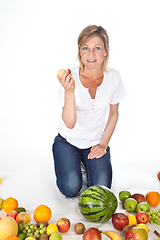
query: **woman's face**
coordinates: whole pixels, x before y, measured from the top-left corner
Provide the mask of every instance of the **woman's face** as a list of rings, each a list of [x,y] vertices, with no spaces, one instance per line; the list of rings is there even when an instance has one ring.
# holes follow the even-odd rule
[[[96,36],[95,36],[91,38],[81,47],[80,52],[81,59],[85,67],[91,70],[95,69],[99,69],[100,68],[102,63],[103,63],[104,57],[107,56],[107,52],[104,47],[104,44],[100,37]]]

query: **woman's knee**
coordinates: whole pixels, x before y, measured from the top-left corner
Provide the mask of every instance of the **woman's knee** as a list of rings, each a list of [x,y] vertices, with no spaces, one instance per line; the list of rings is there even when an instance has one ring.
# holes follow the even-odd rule
[[[67,197],[74,197],[78,194],[82,187],[82,178],[77,176],[77,174],[73,172],[70,172],[66,178],[64,179],[62,178],[61,180],[57,179],[57,185],[61,193]]]

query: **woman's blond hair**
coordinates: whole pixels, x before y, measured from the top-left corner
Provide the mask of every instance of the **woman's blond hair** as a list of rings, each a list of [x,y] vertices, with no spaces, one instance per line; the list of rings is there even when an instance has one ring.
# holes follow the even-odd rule
[[[78,46],[78,55],[77,57],[79,61],[80,65],[80,69],[83,70],[84,66],[84,65],[81,59],[80,52],[81,47],[91,38],[95,36],[96,36],[100,37],[104,44],[104,47],[107,52],[107,56],[105,57],[103,62],[102,65],[102,70],[106,72],[107,72],[107,67],[109,56],[109,38],[107,32],[103,27],[94,25],[90,25],[82,30],[78,38],[78,42],[77,40]]]

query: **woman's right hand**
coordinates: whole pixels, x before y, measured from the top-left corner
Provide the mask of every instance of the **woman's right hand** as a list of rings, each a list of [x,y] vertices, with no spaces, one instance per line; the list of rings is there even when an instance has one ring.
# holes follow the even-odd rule
[[[73,78],[71,73],[68,74],[69,70],[65,70],[65,71],[61,78],[57,75],[57,76],[59,80],[59,81],[63,87],[64,87],[65,91],[74,91],[75,87],[75,82],[74,78]]]

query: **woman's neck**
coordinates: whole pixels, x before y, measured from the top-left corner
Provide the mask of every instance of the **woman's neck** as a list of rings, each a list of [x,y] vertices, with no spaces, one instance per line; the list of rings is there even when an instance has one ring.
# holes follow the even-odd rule
[[[81,76],[88,79],[92,80],[96,80],[100,78],[103,78],[103,72],[101,68],[99,69],[89,69],[85,68],[82,70],[80,70],[80,74],[79,72],[80,76]]]

